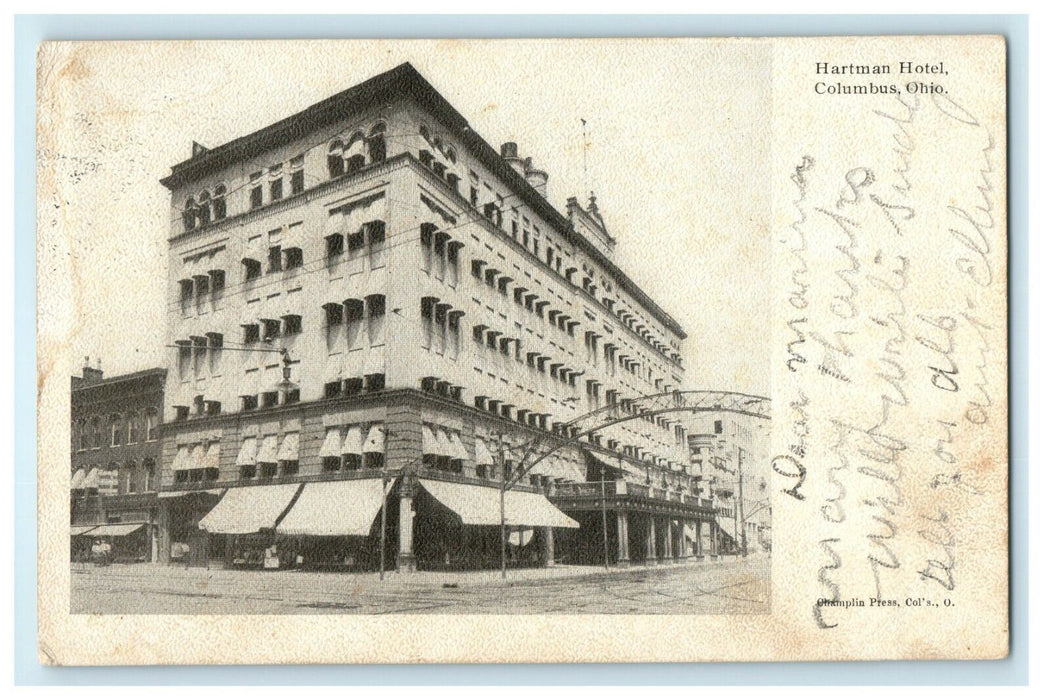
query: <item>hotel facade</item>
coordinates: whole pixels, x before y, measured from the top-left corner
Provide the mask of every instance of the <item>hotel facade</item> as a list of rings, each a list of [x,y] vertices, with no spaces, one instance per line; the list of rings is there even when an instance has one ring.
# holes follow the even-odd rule
[[[641,416],[583,435],[571,427],[577,417],[611,405],[630,413],[633,398],[679,390],[683,373],[683,328],[616,265],[616,240],[607,230],[594,197],[569,200],[563,214],[546,199],[547,174],[509,142],[496,151],[412,66],[405,64],[256,132],[211,149],[194,144],[193,154],[161,181],[171,194],[166,316],[170,357],[162,430],[159,530],[161,560],[266,567],[328,565],[355,568],[475,568],[493,566],[504,551],[515,565],[613,560],[620,564],[712,555],[714,511],[691,470],[686,428],[672,416]]]

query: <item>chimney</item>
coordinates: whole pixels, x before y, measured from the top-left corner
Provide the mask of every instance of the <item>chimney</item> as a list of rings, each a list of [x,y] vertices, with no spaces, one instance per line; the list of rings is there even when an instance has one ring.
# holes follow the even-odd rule
[[[525,163],[518,155],[518,148],[516,142],[506,142],[501,145],[501,156],[520,176],[525,177]]]
[[[101,381],[103,378],[103,372],[101,368],[101,359],[97,359],[97,368],[92,368],[90,364],[90,358],[86,355],[84,358],[84,363],[82,371],[83,381],[82,383],[87,384],[95,383]]]
[[[528,183],[542,196],[547,199],[547,189],[548,173],[533,166],[532,158],[530,157],[525,160],[525,177]]]

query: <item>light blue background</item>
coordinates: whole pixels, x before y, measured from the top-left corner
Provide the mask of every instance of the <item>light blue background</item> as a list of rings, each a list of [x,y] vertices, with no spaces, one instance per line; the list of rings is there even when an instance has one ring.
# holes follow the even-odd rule
[[[15,407],[15,476],[15,682],[19,684],[104,684],[108,685],[239,684],[679,684],[1027,684],[1028,676],[1028,21],[1025,15],[799,16],[327,16],[69,16],[19,16],[15,18],[15,333]],[[1012,655],[1004,661],[976,662],[787,663],[783,664],[677,664],[542,666],[419,666],[52,668],[38,666],[36,647],[36,470],[34,410],[36,381],[35,312],[35,56],[38,42],[45,40],[157,39],[518,37],[559,36],[773,36],[930,33],[1004,33],[1008,41],[1011,442],[1011,603]]]

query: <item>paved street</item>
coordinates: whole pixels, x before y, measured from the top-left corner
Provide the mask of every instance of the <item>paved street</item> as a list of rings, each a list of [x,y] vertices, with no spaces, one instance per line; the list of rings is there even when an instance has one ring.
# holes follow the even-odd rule
[[[144,564],[104,567],[74,564],[72,574],[72,612],[114,614],[323,614],[346,613],[381,614],[467,613],[700,614],[769,612],[769,557],[757,555],[744,560],[731,559],[613,570],[591,567],[559,566],[549,569],[511,570],[505,583],[498,571],[441,573],[390,574],[381,582],[377,573],[357,574],[286,571],[278,572],[191,569]]]

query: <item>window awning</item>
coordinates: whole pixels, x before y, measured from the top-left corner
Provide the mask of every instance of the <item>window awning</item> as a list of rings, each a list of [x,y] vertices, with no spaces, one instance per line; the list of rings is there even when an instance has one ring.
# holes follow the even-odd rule
[[[164,491],[161,491],[157,494],[159,498],[175,498],[197,494],[222,495],[224,489],[198,489],[196,490]]]
[[[98,477],[99,473],[99,468],[92,468],[87,473],[82,482],[80,483],[79,488],[84,489],[97,489],[99,486],[99,481]]]
[[[97,525],[91,524],[93,525],[71,526],[71,537],[75,537],[84,535],[90,532],[95,529]]]
[[[275,463],[278,461],[277,454],[278,444],[276,435],[266,435],[263,439],[256,458],[256,463]]]
[[[586,450],[588,454],[601,464],[617,473],[633,473],[640,476],[646,476],[645,471],[639,469],[625,460],[616,460],[596,451]]]
[[[76,489],[81,488],[81,485],[87,475],[87,469],[79,469],[72,475],[71,482],[71,489]]]
[[[257,438],[253,437],[248,437],[243,440],[236,462],[236,466],[250,466],[256,464],[256,456],[258,448]]]
[[[490,466],[494,465],[494,459],[482,440],[479,438],[475,440],[475,463],[479,466]]]
[[[143,527],[146,523],[116,523],[110,524],[100,525],[89,532],[92,537],[101,537],[106,536],[117,537],[130,535]]]
[[[695,522],[684,522],[684,532],[685,538],[687,542],[692,543],[696,542],[697,537],[696,528]]]
[[[338,457],[341,455],[342,443],[341,429],[338,427],[329,427],[326,431],[325,438],[320,451],[319,456],[323,458],[330,457]]]
[[[345,230],[345,214],[341,211],[340,211],[330,215],[326,223],[324,233],[324,237],[328,237],[332,235],[341,235]]]
[[[357,479],[341,481],[307,483],[295,504],[277,527],[277,532],[286,535],[334,536],[368,536],[378,513],[382,506],[383,488],[381,479]]]
[[[450,455],[453,459],[468,460],[469,456],[466,451],[457,432],[449,432],[449,438],[452,454]]]
[[[733,536],[736,530],[736,521],[734,517],[724,516],[718,515],[720,516],[716,516],[716,520],[718,527],[722,529],[727,535]]]
[[[278,461],[299,461],[299,441],[300,437],[299,433],[287,433],[284,437],[277,455]]]
[[[369,430],[363,444],[362,449],[364,453],[379,453],[381,454],[385,452],[385,435],[382,427],[378,425],[373,425]]]
[[[465,525],[500,525],[500,494],[498,489],[478,485],[455,483],[422,479],[418,482],[437,500],[456,514]],[[541,494],[521,491],[507,491],[505,495],[505,521],[508,526],[579,528],[579,524],[561,511]]]
[[[358,455],[362,454],[362,450],[364,438],[362,425],[351,425],[348,429],[347,435],[343,443],[342,450],[342,454]]]
[[[444,455],[437,441],[434,431],[428,425],[422,425],[422,454],[427,455]]]
[[[203,455],[199,465],[204,468],[216,469],[220,468],[221,462],[221,454],[220,443],[217,439],[207,444],[206,450],[203,447]]]
[[[216,506],[202,518],[199,525],[201,529],[214,534],[251,534],[265,528],[274,528],[277,520],[290,504],[301,484],[274,484],[269,485],[233,488],[229,489]]]

